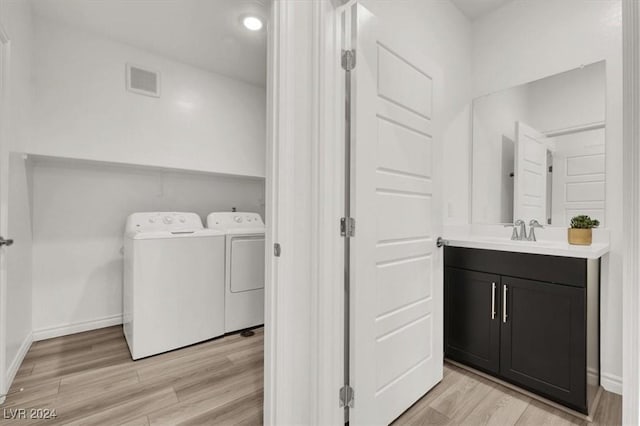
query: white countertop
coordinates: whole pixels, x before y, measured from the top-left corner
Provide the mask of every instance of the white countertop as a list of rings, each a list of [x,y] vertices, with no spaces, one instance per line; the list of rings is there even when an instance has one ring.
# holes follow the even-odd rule
[[[446,227],[443,236],[449,246],[524,253],[588,259],[597,259],[609,252],[610,247],[607,230],[594,230],[594,243],[589,246],[568,245],[566,236],[567,232],[566,228],[548,228],[536,231],[538,235],[538,241],[514,241],[510,239],[511,231],[500,226],[486,225],[479,226],[475,225],[468,226]]]

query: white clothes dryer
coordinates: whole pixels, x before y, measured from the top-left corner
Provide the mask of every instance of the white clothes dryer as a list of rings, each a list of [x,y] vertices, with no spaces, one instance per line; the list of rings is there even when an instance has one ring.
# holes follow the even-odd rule
[[[226,236],[225,259],[225,332],[228,333],[257,326],[264,324],[264,293],[265,271],[265,225],[259,214],[255,213],[225,212],[213,212],[207,218],[207,228],[223,232]]]
[[[125,337],[134,360],[179,348],[224,335],[224,256],[225,238],[222,232],[204,228],[200,218],[196,213],[155,212],[131,214],[127,219],[124,240],[124,267],[123,326]]]

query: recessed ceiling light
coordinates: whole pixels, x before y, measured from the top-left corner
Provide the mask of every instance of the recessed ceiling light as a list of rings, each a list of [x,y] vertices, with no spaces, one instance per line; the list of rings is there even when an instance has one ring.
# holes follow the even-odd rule
[[[248,30],[255,31],[259,31],[263,26],[263,22],[258,18],[254,16],[247,16],[243,18],[243,24]]]

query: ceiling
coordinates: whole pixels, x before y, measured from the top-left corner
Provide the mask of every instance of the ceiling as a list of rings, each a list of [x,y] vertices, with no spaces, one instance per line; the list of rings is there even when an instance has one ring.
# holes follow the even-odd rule
[[[475,20],[499,8],[512,0],[451,0],[471,21]]]
[[[241,25],[241,17],[250,14],[266,18],[265,0],[35,0],[32,4],[34,14],[81,29],[167,57],[174,60],[261,86],[266,86],[266,32],[264,28],[257,32],[248,31]]]

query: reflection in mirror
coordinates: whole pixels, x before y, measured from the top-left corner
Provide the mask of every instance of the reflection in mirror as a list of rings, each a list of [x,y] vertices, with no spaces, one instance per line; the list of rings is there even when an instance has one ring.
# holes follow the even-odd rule
[[[567,226],[574,215],[586,214],[605,223],[605,123],[606,67],[603,61],[478,98],[473,101],[472,223],[512,223],[519,218],[527,222],[535,218],[539,223],[557,226]]]

